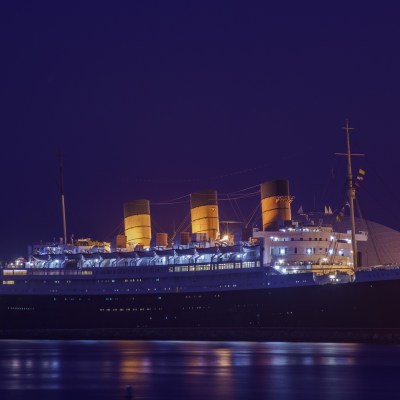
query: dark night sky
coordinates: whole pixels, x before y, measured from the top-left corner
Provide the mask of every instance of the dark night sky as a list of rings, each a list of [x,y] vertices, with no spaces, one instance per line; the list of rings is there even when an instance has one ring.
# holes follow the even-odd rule
[[[3,1],[0,6],[0,106],[1,158],[0,259],[26,254],[26,246],[32,242],[62,236],[61,212],[57,182],[59,151],[64,154],[68,231],[78,237],[109,239],[123,219],[123,202],[140,197],[159,202],[206,188],[215,188],[221,193],[227,193],[276,178],[290,178],[295,210],[302,204],[306,210],[322,209],[326,203],[337,209],[343,200],[345,160],[332,154],[345,149],[345,137],[341,127],[347,117],[355,129],[352,140],[354,152],[366,152],[367,158],[355,160],[355,168],[362,167],[368,172],[360,196],[365,216],[400,230],[399,148],[400,142],[400,25],[397,18],[398,10],[364,10],[362,15],[349,10],[329,10],[319,13],[273,10],[266,3],[204,2],[149,1],[125,3],[88,1],[76,7],[71,4]],[[188,203],[172,207],[152,206],[152,213],[159,229],[170,231],[174,221],[177,226],[189,209]],[[227,202],[221,202],[221,218],[237,219]],[[255,197],[243,205],[243,213],[249,215],[259,199]]]

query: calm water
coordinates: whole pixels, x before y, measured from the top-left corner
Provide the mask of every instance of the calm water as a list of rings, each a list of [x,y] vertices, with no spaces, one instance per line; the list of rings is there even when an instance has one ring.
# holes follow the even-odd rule
[[[87,399],[125,399],[127,385],[132,385],[135,399],[335,399],[400,399],[400,346],[341,344],[206,342],[73,341],[0,341],[0,400],[66,399],[70,400]]]

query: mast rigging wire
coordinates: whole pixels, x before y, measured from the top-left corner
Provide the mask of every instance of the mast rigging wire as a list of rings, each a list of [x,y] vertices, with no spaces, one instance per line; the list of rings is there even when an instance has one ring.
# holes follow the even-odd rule
[[[365,219],[361,210],[359,199],[358,197],[355,198],[356,202],[357,210],[360,218],[364,223],[366,227],[368,234],[371,239],[371,240],[375,254],[378,260],[379,264],[382,264],[381,258],[377,248],[375,237],[375,233],[371,226],[369,220]]]

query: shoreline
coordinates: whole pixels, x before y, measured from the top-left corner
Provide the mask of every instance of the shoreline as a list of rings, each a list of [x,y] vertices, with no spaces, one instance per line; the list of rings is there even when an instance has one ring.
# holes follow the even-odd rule
[[[347,329],[277,328],[203,328],[138,328],[98,329],[20,329],[16,330],[0,329],[0,340],[136,340],[195,341],[234,341],[275,342],[316,342],[359,343],[400,344],[400,329]]]

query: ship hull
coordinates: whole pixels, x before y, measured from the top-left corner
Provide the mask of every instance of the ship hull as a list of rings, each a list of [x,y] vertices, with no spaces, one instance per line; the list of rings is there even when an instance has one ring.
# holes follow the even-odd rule
[[[0,329],[71,329],[144,328],[213,327],[231,327],[235,328],[258,327],[327,328],[337,329],[346,328],[400,328],[400,313],[397,308],[400,303],[400,279],[372,282],[362,282],[333,285],[319,285],[279,288],[253,289],[225,291],[170,293],[166,294],[76,295],[19,295],[13,294],[0,296]]]

